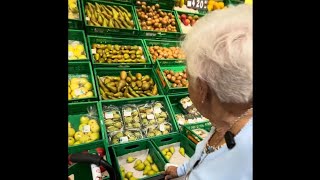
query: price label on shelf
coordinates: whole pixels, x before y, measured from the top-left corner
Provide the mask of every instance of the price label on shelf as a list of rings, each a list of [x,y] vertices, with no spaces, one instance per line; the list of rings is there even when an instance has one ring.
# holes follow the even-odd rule
[[[92,49],[91,48],[92,54],[96,54],[96,49]]]
[[[159,128],[161,132],[162,131],[165,131],[165,125],[164,124],[160,124]]]
[[[187,0],[187,7],[190,8],[200,10],[205,10],[207,9],[208,1],[209,0]]]
[[[121,142],[119,143],[124,143],[128,142],[128,137],[126,136],[122,137],[120,137],[119,141]]]
[[[124,110],[124,116],[131,116],[131,112],[132,114],[131,110],[127,111],[129,110]]]
[[[108,119],[113,118],[113,113],[111,112],[105,112],[105,119]]]
[[[146,36],[156,36],[156,33],[148,33],[147,31]]]
[[[84,127],[83,125],[83,130],[81,130],[85,133],[91,132],[90,131],[90,125],[85,125]]]
[[[147,119],[151,120],[154,119],[154,115],[152,114],[148,114],[147,117]]]
[[[161,113],[162,111],[160,110],[162,109],[158,107],[154,107],[154,113]]]

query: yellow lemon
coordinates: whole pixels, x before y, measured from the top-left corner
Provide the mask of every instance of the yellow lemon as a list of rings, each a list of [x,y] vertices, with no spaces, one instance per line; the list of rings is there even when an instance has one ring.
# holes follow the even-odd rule
[[[68,93],[71,93],[71,89],[72,88],[68,87]]]
[[[81,44],[77,44],[79,45],[76,45],[75,49],[79,51],[79,52],[83,52],[84,50],[84,46]]]
[[[92,90],[92,84],[89,82],[88,82],[84,84],[84,88],[88,90]]]
[[[72,45],[68,45],[68,51],[73,51],[73,49],[74,49]]]
[[[76,49],[76,50],[73,51],[73,55],[77,57],[81,55],[82,53],[82,52]]]
[[[92,91],[88,91],[86,94],[86,97],[93,97],[93,92]]]
[[[87,78],[79,78],[79,82],[80,84],[84,84],[88,82]]]
[[[68,94],[68,100],[71,100],[72,99],[72,95],[70,94]]]
[[[70,87],[71,90],[73,91],[79,88],[79,85],[77,84],[71,84]]]
[[[77,58],[80,59],[85,59],[88,58],[84,55],[81,55]]]
[[[67,59],[69,60],[75,60],[79,59],[75,56],[72,56]]]
[[[79,84],[80,80],[80,78],[71,78],[70,82],[71,80],[71,84]]]
[[[82,94],[77,97],[79,98],[86,98],[86,95],[84,94]]]
[[[71,83],[69,79],[68,81],[68,85],[69,87]]]
[[[89,91],[84,87],[80,87],[79,89],[81,92],[81,94],[85,94]]]

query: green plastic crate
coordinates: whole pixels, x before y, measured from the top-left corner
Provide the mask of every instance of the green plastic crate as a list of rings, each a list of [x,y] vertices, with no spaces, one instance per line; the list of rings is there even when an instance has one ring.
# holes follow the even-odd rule
[[[87,41],[85,35],[84,31],[82,30],[75,30],[69,29],[68,32],[68,40],[74,40],[82,42],[84,46],[84,48],[86,55],[87,58],[86,59],[74,60],[67,60],[71,62],[85,61],[89,61],[89,57]]]
[[[189,124],[183,125],[182,128],[182,134],[183,134],[189,139],[196,144],[203,140],[203,139],[194,132],[192,131],[195,129],[203,129],[207,131],[209,133],[211,130],[212,126],[210,122],[202,122],[204,123]]]
[[[85,74],[88,75],[88,80],[91,84],[92,82],[92,87],[93,97],[88,98],[72,99],[68,101],[69,103],[78,102],[89,101],[93,101],[97,99],[96,85],[94,76],[93,75],[92,68],[90,62],[68,62],[68,74],[77,75]]]
[[[117,170],[120,175],[120,166],[117,157],[122,156],[126,154],[130,153],[147,149],[149,149],[149,153],[152,158],[154,162],[157,166],[160,172],[164,171],[164,167],[166,163],[166,162],[157,150],[156,148],[150,141],[146,140],[141,140],[133,142],[132,142],[125,144],[121,144],[113,146],[112,148],[115,158],[114,156],[115,162],[112,164],[115,164]],[[144,178],[140,178],[140,180],[146,180],[153,177],[160,175],[158,174],[157,174],[153,176],[149,176]],[[122,175],[121,178],[122,179],[123,179]]]
[[[154,62],[151,55],[149,51],[149,46],[153,46],[170,47],[181,47],[181,42],[179,41],[175,41],[169,40],[171,41],[161,40],[157,40],[145,39],[144,41],[147,51],[148,49],[147,53],[150,60],[155,66],[156,62]],[[185,59],[158,59],[155,61],[161,61],[161,64],[166,64],[166,63],[170,64],[175,63],[182,64],[180,63],[185,63]]]
[[[75,164],[68,167],[68,176],[72,174],[74,174],[74,176],[75,180],[87,180],[92,179],[92,176],[90,164],[78,163]],[[68,150],[68,154],[79,153],[80,153],[86,150],[93,150],[99,147],[104,148],[106,153],[106,161],[112,165],[109,152],[106,144],[101,140],[99,140],[85,147],[78,147],[71,149],[73,150]],[[110,179],[109,178],[109,177],[105,177],[104,180]]]
[[[77,0],[77,5],[79,12],[79,20],[69,19],[68,20],[68,28],[71,29],[83,29],[83,21],[82,16],[81,5],[80,0]]]
[[[143,39],[138,39],[118,38],[110,37],[92,36],[88,36],[88,38],[89,50],[92,63],[94,67],[109,67],[107,66],[114,67],[124,68],[133,67],[150,67],[151,65],[150,59],[149,58],[147,54],[147,50],[142,40]],[[105,44],[109,44],[130,45],[134,45],[141,46],[143,51],[143,56],[145,57],[146,61],[146,63],[100,63],[96,62],[93,56],[91,46],[95,43],[99,44],[100,43]]]
[[[177,132],[179,132],[178,127],[175,120],[174,121],[174,116],[171,114],[169,102],[165,96],[152,96],[154,97],[138,98],[134,98],[122,100],[113,100],[112,102],[104,101],[100,101],[99,110],[99,116],[102,121],[101,123],[102,123],[104,127],[104,131],[101,132],[106,135],[102,136],[104,137],[108,137],[105,124],[104,121],[104,116],[102,107],[104,106],[108,106],[113,105],[119,107],[120,111],[121,110],[121,106],[128,104],[136,104],[138,105],[152,102],[159,101],[163,103],[164,107],[168,114],[168,122],[171,123],[172,127],[172,131],[169,134]],[[111,145],[110,143],[110,146],[114,146],[119,144]],[[155,136],[158,137],[164,136],[166,135],[162,135],[160,136]],[[144,139],[151,139],[146,137],[145,137]],[[129,143],[131,142],[126,142]],[[121,143],[124,144],[126,143]]]
[[[191,141],[183,135],[179,133],[174,133],[176,134],[171,134],[160,137],[155,137],[151,140],[154,144],[157,149],[161,155],[164,160],[165,158],[166,163],[170,163],[169,162],[160,151],[159,147],[166,145],[172,144],[173,143],[180,142],[180,147],[183,147],[185,150],[185,154],[189,156],[191,158],[195,151],[196,145]],[[174,153],[178,153],[180,152],[176,152]]]
[[[174,16],[177,23],[176,22],[176,26],[177,32],[169,32],[159,31],[147,30],[143,30],[140,24],[139,24],[137,12],[137,7],[135,7],[134,12],[137,19],[138,26],[139,30],[139,37],[145,38],[160,39],[171,40],[176,40],[180,38],[181,38],[181,30],[179,26],[178,25],[178,19],[174,12],[175,11],[169,10],[161,9],[163,12],[172,13]]]
[[[116,3],[98,0],[83,0],[82,3],[82,9],[83,17],[86,18],[85,10],[85,6],[87,2],[93,3],[94,5],[96,1],[99,4],[110,5],[121,6],[129,11],[132,15],[132,19],[134,23],[134,29],[127,29],[113,28],[97,26],[89,26],[86,19],[85,21],[84,19],[85,30],[86,28],[86,33],[92,35],[103,35],[122,36],[138,36],[138,32],[139,28],[138,27],[138,23],[136,15],[136,13],[134,13],[134,9],[133,6],[125,4]]]
[[[144,75],[148,74],[154,81],[157,86],[158,90],[158,95],[163,95],[162,88],[161,90],[161,85],[157,76],[155,72],[152,68],[95,68],[94,71],[96,79],[99,75],[99,77],[106,76],[119,76],[121,71],[131,71],[132,73],[133,74],[140,73],[143,75]],[[99,89],[99,83],[97,79],[96,80],[96,85],[98,89],[100,101],[115,101],[118,99],[113,100],[113,99],[104,100],[101,96]],[[131,98],[134,99],[148,99],[148,97],[134,97],[136,98]],[[120,100],[124,100],[125,101],[131,99],[129,98],[123,98]],[[157,97],[155,96],[148,96],[151,97]]]
[[[196,15],[200,17],[199,19],[204,16],[204,14],[198,13],[192,13],[188,12],[180,11],[175,10],[175,16],[178,17],[179,17],[179,15],[184,14],[188,15],[192,15],[192,16]],[[178,18],[178,25],[181,30],[182,36],[180,37],[184,38],[186,35],[187,34],[183,32],[182,27],[183,26],[184,26],[180,19]]]
[[[162,84],[163,89],[165,94],[169,94],[184,93],[188,93],[188,88],[186,87],[177,87],[173,88],[172,85],[174,83],[169,82],[167,78],[165,76],[163,71],[166,70],[172,70],[175,72],[181,72],[186,69],[186,68],[185,64],[179,64],[171,62],[171,64],[167,63],[166,63],[163,65],[161,65],[162,61],[157,61],[157,66],[156,71]]]
[[[91,106],[97,109],[97,120],[100,127],[100,133],[99,131],[100,136],[100,140],[104,140],[109,138],[107,136],[105,133],[101,133],[106,131],[103,122],[100,117],[99,114],[99,110],[100,108],[98,102],[94,101],[96,102],[88,102],[74,103],[68,104],[68,123],[69,121],[74,129],[75,129],[76,133],[80,124],[80,117],[83,115],[89,114],[87,108]],[[72,146],[68,147],[68,151],[69,151],[73,152],[73,149],[86,148],[88,148],[97,143],[98,140],[89,143]],[[108,143],[105,144],[108,145]]]

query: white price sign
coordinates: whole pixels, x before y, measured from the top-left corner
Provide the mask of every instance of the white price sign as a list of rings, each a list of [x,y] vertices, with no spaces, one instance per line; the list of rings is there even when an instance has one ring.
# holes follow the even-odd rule
[[[111,112],[105,112],[105,119],[109,119],[113,118],[113,113]]]
[[[207,9],[208,1],[209,0],[188,0],[187,3],[187,7],[195,9],[203,10]]]

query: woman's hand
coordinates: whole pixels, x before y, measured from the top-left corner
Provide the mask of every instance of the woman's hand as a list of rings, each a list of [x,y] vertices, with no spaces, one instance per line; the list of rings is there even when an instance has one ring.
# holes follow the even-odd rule
[[[178,177],[177,172],[177,167],[173,166],[169,166],[166,170],[164,174],[166,175],[165,178],[165,180],[167,180]]]

